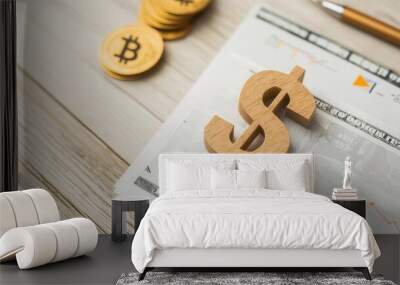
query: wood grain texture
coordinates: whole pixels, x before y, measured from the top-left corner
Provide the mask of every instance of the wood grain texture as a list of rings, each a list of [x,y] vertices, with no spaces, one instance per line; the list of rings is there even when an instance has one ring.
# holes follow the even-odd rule
[[[18,26],[18,62],[21,68],[19,83],[20,143],[21,187],[27,188],[41,186],[47,188],[58,201],[61,211],[67,217],[84,215],[92,219],[102,231],[110,233],[110,203],[114,183],[126,168],[128,163],[133,163],[138,153],[172,111],[243,19],[251,6],[257,2],[265,3],[269,9],[286,16],[310,29],[327,37],[400,73],[400,54],[397,48],[334,19],[307,0],[267,0],[263,1],[243,0],[214,0],[212,5],[195,21],[191,34],[182,40],[167,42],[165,56],[154,70],[139,80],[128,82],[121,82],[105,76],[98,64],[98,48],[105,35],[118,27],[137,21],[139,0],[17,0]],[[400,0],[343,0],[342,2],[396,26],[400,27]]]
[[[36,171],[34,167],[24,160],[20,158],[18,167],[19,169],[19,187],[22,189],[29,189],[33,185],[38,188],[46,189],[52,196],[55,200],[60,213],[60,217],[63,221],[63,219],[68,219],[78,217],[87,217],[86,213],[79,212],[79,210],[71,203],[51,184],[42,176]],[[103,230],[97,226],[100,233],[103,233]]]
[[[19,143],[20,164],[24,166],[20,180],[25,182],[20,186],[24,188],[43,187],[51,192],[63,207],[61,207],[62,214],[68,217],[82,215],[91,218],[102,232],[109,233],[111,228],[111,197],[114,183],[126,168],[127,164],[116,155],[99,139],[53,99],[49,94],[29,77],[19,71],[18,75],[19,129],[20,138]],[[32,177],[36,177],[39,183],[35,182]]]
[[[314,116],[316,105],[314,97],[301,82],[303,81],[305,70],[296,65],[289,74],[268,70],[259,72],[250,77],[245,83],[241,91],[239,99],[239,111],[241,115],[250,126],[245,131],[236,141],[233,141],[234,135],[234,126],[230,123],[218,116],[214,116],[204,129],[204,138],[206,147],[210,152],[227,153],[244,153],[248,152],[257,153],[284,153],[288,152],[290,145],[290,140],[288,130],[278,115],[284,113],[293,120],[303,125],[308,126]],[[254,140],[261,135],[263,140],[256,146],[253,145]],[[248,149],[252,144],[255,149]]]
[[[25,46],[18,62],[30,76],[43,86],[66,108],[77,117],[86,126],[97,134],[106,144],[127,161],[131,162],[137,153],[162,122],[142,106],[127,96],[115,85],[113,80],[103,74],[97,64],[98,49],[100,45],[100,38],[94,38],[92,33],[85,30],[68,12],[65,5],[59,5],[58,9],[50,9],[60,2],[50,1],[29,2],[27,10],[27,18],[25,34]],[[96,65],[92,64],[85,59],[85,50],[89,51]],[[57,31],[50,31],[54,26]],[[39,20],[46,20],[42,24]],[[79,47],[77,43],[82,43]],[[127,139],[130,143],[126,144]]]

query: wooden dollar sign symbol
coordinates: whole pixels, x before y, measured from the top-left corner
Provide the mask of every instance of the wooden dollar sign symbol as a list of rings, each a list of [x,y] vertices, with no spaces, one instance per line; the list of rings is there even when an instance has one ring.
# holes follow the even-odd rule
[[[278,153],[288,152],[290,144],[288,129],[276,114],[283,110],[287,116],[297,122],[305,126],[308,126],[314,115],[316,107],[314,98],[302,83],[305,71],[296,65],[288,75],[277,71],[263,71],[255,74],[247,81],[242,89],[239,100],[239,111],[241,115],[250,125],[242,135],[234,142],[233,138],[234,126],[219,116],[214,116],[205,127],[204,132],[205,145],[210,152],[229,153],[238,153],[247,152],[250,145],[259,134],[263,134],[264,142],[252,152],[257,153],[273,152]]]

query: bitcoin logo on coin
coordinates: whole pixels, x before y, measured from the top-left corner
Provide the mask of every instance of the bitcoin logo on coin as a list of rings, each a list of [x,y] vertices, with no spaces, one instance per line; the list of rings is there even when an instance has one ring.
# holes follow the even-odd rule
[[[137,24],[119,28],[106,36],[101,46],[99,56],[100,66],[107,75],[119,80],[130,80],[137,79],[139,74],[144,74],[158,63],[162,56],[164,49],[164,45],[163,40],[174,40],[182,38],[190,33],[192,25],[192,21],[198,13],[204,10],[209,4],[211,0],[141,0]]]
[[[277,71],[264,71],[254,74],[245,84],[241,92],[239,100],[239,111],[241,115],[250,125],[236,141],[233,141],[233,137],[234,126],[219,116],[214,116],[204,129],[204,138],[207,149],[211,152],[228,153],[238,153],[249,152],[260,153],[273,152],[280,153],[289,151],[290,142],[288,130],[285,125],[278,116],[282,111],[291,119],[305,126],[309,125],[314,115],[316,107],[315,99],[302,83],[304,75],[304,70],[297,65],[288,75]],[[260,145],[253,150],[249,150],[255,140],[260,134],[264,138]]]
[[[124,61],[126,65],[129,62],[127,61],[135,60],[137,57],[139,49],[140,51],[141,46],[139,42],[137,37],[133,39],[132,35],[131,34],[128,38],[124,37],[121,38],[126,42],[120,54],[115,54],[115,56],[119,58],[119,62],[120,62]],[[131,56],[130,58],[126,57],[126,54],[128,51],[131,52]],[[134,46],[134,48],[131,47],[131,44],[135,45]]]
[[[191,22],[195,19],[197,14],[204,10],[210,4],[211,0],[142,0],[139,10],[139,23],[147,25],[159,31],[164,40],[173,40],[185,37],[191,30]]]
[[[132,79],[134,76],[145,72],[157,64],[163,53],[164,47],[163,40],[159,32],[149,27],[143,25],[137,26],[128,26],[122,27],[109,34],[104,40],[100,50],[100,66],[104,69],[107,74],[119,79],[125,77]]]

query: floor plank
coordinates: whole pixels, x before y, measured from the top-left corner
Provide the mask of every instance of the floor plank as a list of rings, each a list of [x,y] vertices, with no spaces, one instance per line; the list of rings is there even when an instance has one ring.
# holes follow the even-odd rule
[[[20,158],[25,166],[31,168],[36,177],[41,177],[54,188],[53,192],[58,192],[79,212],[93,220],[104,233],[111,233],[111,199],[114,183],[127,167],[127,163],[110,150],[103,142],[82,124],[62,106],[49,95],[47,91],[39,86],[28,76],[19,69],[18,74],[19,131],[20,135],[19,142]],[[37,187],[37,185],[26,185],[26,187]]]

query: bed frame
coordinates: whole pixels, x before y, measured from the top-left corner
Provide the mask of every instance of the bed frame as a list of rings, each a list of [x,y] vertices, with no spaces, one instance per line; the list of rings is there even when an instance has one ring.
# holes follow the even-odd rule
[[[367,281],[372,279],[359,250],[340,250],[318,249],[259,249],[221,248],[217,249],[213,248],[208,249],[186,248],[169,248],[171,249],[156,250],[152,260],[145,269],[139,276],[139,280],[143,280],[148,271],[158,268],[182,268],[186,269],[199,268],[210,270],[224,268],[229,268],[229,271],[252,271],[256,269],[263,271],[267,268],[284,268],[288,270],[298,268],[308,268],[312,269],[317,268],[352,268],[362,272]],[[309,187],[308,191],[313,192],[314,185],[314,162],[312,154],[199,154],[161,154],[159,157],[159,171],[160,193],[161,195],[165,189],[167,176],[166,171],[167,162],[172,160],[193,159],[227,159],[250,158],[268,160],[285,159],[307,161],[309,168]]]
[[[157,268],[163,268],[191,269],[211,271],[222,268],[228,271],[253,271],[256,269],[260,271],[271,270],[272,268],[281,269],[288,271],[298,268],[320,269],[351,268],[362,272],[367,281],[372,279],[359,250],[330,250],[308,249],[239,249],[235,248],[229,249],[190,249],[172,248],[174,249],[156,250],[152,260],[145,269],[139,276],[139,280],[143,280],[147,272]]]

